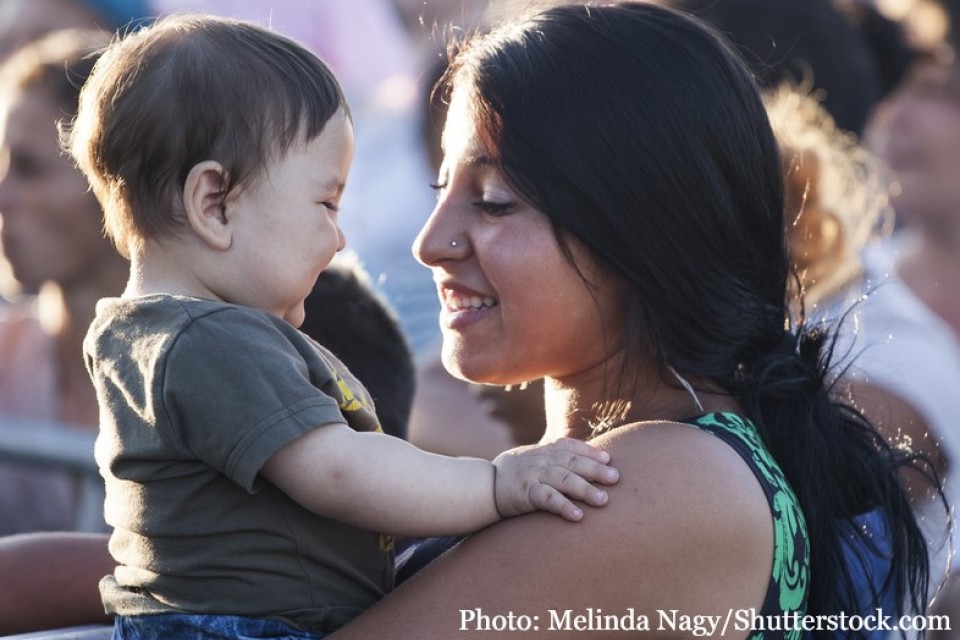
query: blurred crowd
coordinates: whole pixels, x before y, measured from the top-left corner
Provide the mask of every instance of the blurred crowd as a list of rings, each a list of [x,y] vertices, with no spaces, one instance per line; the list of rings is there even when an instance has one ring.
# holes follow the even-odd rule
[[[98,406],[81,355],[81,343],[98,299],[122,292],[128,264],[105,239],[99,205],[70,159],[61,152],[58,123],[76,112],[78,88],[90,70],[89,56],[119,31],[134,29],[167,12],[194,10],[256,21],[303,42],[330,64],[345,88],[356,129],[356,155],[339,215],[350,253],[318,281],[303,329],[337,354],[372,392],[388,431],[438,453],[491,458],[514,445],[538,442],[546,424],[540,381],[509,388],[476,385],[453,378],[441,365],[437,294],[429,272],[415,260],[409,248],[432,210],[445,103],[430,90],[443,71],[445,43],[451,33],[481,29],[537,1],[474,0],[2,0],[0,11],[0,249],[3,260],[0,312],[0,431],[29,440],[31,420],[95,434]],[[769,114],[780,143],[787,199],[784,228],[795,273],[791,289],[796,314],[808,325],[838,322],[836,392],[864,411],[894,444],[928,457],[944,484],[948,506],[919,489],[912,498],[929,538],[934,592],[954,563],[949,516],[960,495],[960,255],[960,1],[946,0],[658,0],[702,17],[733,42],[764,87]],[[82,485],[75,471],[26,463],[0,450],[0,535],[76,529]],[[338,318],[324,317],[327,304],[341,310]],[[336,276],[352,284],[322,287]]]

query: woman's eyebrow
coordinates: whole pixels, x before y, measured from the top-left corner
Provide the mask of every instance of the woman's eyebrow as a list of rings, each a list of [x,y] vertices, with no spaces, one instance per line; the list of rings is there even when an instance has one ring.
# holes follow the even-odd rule
[[[465,164],[472,166],[485,166],[490,164],[490,160],[489,156],[485,155],[473,155],[465,158]]]

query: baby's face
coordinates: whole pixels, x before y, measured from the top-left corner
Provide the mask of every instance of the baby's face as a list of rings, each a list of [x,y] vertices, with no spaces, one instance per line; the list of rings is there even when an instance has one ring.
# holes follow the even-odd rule
[[[233,211],[235,228],[231,248],[236,269],[230,301],[262,309],[297,326],[303,322],[303,302],[321,272],[345,245],[345,237],[338,224],[337,211],[346,181],[354,147],[352,124],[341,110],[328,121],[320,135],[310,141],[297,143],[283,156],[271,162],[264,177],[238,193],[226,206]]]

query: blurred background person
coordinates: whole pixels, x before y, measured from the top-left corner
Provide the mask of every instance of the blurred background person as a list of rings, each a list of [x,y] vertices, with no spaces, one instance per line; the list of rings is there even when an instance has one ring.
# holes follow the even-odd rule
[[[780,146],[786,187],[786,229],[790,259],[799,281],[792,283],[795,293],[803,293],[803,309],[808,323],[839,320],[864,293],[862,285],[864,270],[860,255],[865,247],[880,240],[892,231],[893,213],[889,197],[889,176],[882,163],[861,144],[857,136],[840,128],[819,100],[804,87],[785,83],[765,92],[765,105]]]
[[[960,460],[960,431],[945,417],[948,412],[960,411],[960,396],[944,392],[951,387],[960,389],[960,360],[905,309],[896,296],[897,286],[886,273],[878,273],[861,256],[879,246],[892,228],[889,173],[852,133],[840,129],[817,100],[804,91],[784,85],[766,95],[765,102],[780,146],[786,187],[786,230],[790,257],[797,277],[794,283],[795,313],[804,316],[807,326],[840,321],[839,334],[834,350],[841,374],[832,392],[867,414],[891,444],[925,455],[933,465],[928,470],[942,476],[948,471],[948,460]],[[947,512],[939,496],[930,495],[920,475],[913,470],[901,477],[910,489],[914,508],[921,517],[933,561],[931,588],[936,589],[946,572],[949,544]],[[958,496],[956,473],[948,473],[945,492],[950,503]],[[937,371],[936,379],[931,381],[929,371]]]
[[[25,44],[55,30],[70,28],[95,28],[110,32],[129,26],[134,26],[153,14],[148,0],[1,0],[0,5],[0,60]]]
[[[944,22],[938,30],[931,27],[932,19],[925,21],[927,31],[917,34],[918,27],[911,25],[920,54],[900,84],[876,109],[866,133],[867,143],[892,171],[895,182],[892,195],[899,228],[888,241],[865,252],[864,263],[877,284],[877,294],[866,301],[859,313],[872,342],[883,342],[883,350],[895,350],[897,358],[877,363],[872,361],[879,348],[864,351],[865,366],[875,383],[883,385],[908,402],[936,435],[955,439],[960,428],[955,419],[960,411],[960,295],[960,183],[957,179],[956,149],[960,142],[960,68],[956,62],[958,3],[952,0],[933,3],[922,3],[929,11],[920,15],[939,16]],[[947,449],[948,466],[945,486],[954,508],[960,495],[960,453]]]
[[[26,292],[0,308],[0,413],[10,417],[61,423],[68,428],[95,433],[98,413],[94,390],[83,363],[81,344],[99,298],[120,293],[125,285],[127,265],[104,236],[101,210],[82,175],[60,151],[57,121],[76,112],[78,90],[96,60],[90,53],[107,43],[109,36],[101,31],[71,30],[54,33],[21,49],[7,59],[0,72],[0,240],[11,274]],[[0,533],[73,529],[79,486],[72,476],[8,462],[0,469]]]
[[[112,33],[122,28],[133,28],[148,21],[153,12],[149,0],[0,0],[0,62],[24,45],[54,31],[71,28],[94,29]],[[14,295],[22,288],[11,275],[7,263],[0,259],[0,297]]]
[[[903,227],[890,247],[896,271],[916,298],[956,335],[960,335],[960,230],[960,184],[957,179],[959,164],[956,151],[960,138],[960,66],[955,59],[959,33],[954,28],[944,43],[945,48],[932,51],[931,55],[918,61],[900,86],[878,109],[871,125],[869,139],[873,148],[886,162],[895,174],[897,184],[894,194],[894,205]],[[960,11],[959,3],[945,2],[946,6]]]
[[[873,24],[886,20],[868,4],[859,5],[858,21],[841,9],[841,3],[830,0],[657,0],[662,3],[690,12],[705,20],[726,36],[753,70],[759,84],[766,88],[775,88],[785,82],[805,87],[820,100],[839,128],[858,134],[862,133],[873,108],[905,68],[910,54],[906,43],[898,47],[895,23],[884,21],[894,31],[880,46],[876,29],[867,33],[860,29],[861,24]],[[883,59],[877,55],[878,49],[888,53]],[[871,22],[864,16],[869,12]]]

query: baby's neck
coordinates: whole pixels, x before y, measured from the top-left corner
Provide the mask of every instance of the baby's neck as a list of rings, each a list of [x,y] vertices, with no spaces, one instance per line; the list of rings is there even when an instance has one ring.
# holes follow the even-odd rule
[[[179,255],[173,255],[168,251],[160,250],[155,246],[133,252],[131,256],[129,278],[122,296],[129,298],[157,294],[180,295],[213,299],[220,299],[202,281],[194,269],[190,268],[190,261]]]

